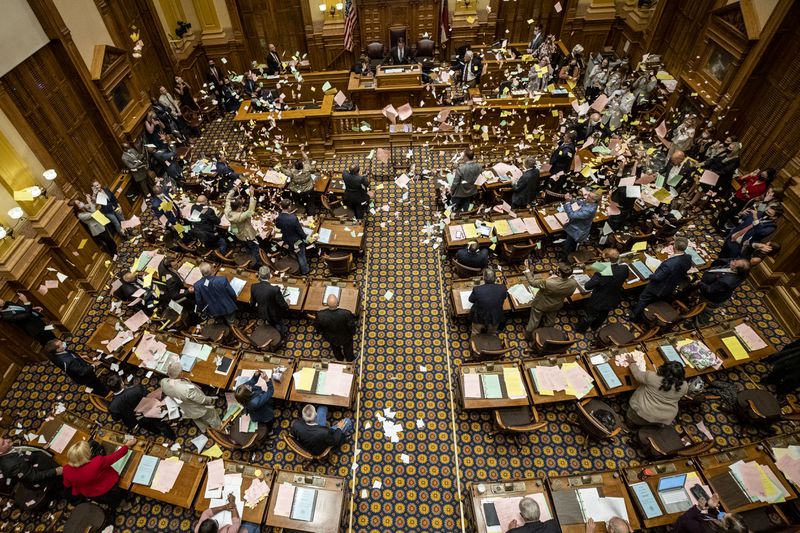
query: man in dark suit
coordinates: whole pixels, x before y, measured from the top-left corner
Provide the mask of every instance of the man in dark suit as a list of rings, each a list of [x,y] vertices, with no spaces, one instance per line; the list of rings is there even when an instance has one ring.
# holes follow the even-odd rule
[[[749,210],[739,225],[732,230],[726,239],[718,257],[726,258],[748,257],[748,250],[753,243],[758,243],[766,239],[776,231],[778,219],[783,215],[783,206],[775,205],[767,208],[761,217],[755,210]]]
[[[598,133],[601,138],[606,136],[608,132],[602,121],[602,115],[598,112],[593,112],[587,120],[577,126],[578,138],[579,141],[586,141],[591,136]]]
[[[343,178],[345,189],[343,200],[344,204],[354,212],[357,220],[362,220],[364,216],[370,201],[369,190],[369,181],[367,175],[359,175],[360,169],[359,164],[354,164],[349,167],[348,172],[343,172]]]
[[[163,216],[166,220],[166,226],[169,227],[173,226],[182,218],[179,210],[171,195],[163,191],[162,186],[153,186],[153,194],[151,198],[151,206],[154,214],[157,220]]]
[[[209,248],[215,247],[223,254],[228,250],[228,241],[219,234],[218,229],[220,222],[220,218],[213,207],[209,205],[206,195],[199,195],[196,200],[190,211],[190,218],[189,220],[192,224],[192,235],[205,246]]]
[[[228,190],[236,180],[240,178],[240,174],[234,171],[228,164],[225,155],[221,153],[217,155],[215,166],[215,173],[219,190]]]
[[[519,514],[525,523],[519,524],[516,519],[512,520],[507,533],[558,533],[560,530],[553,518],[544,522],[540,520],[541,513],[538,503],[532,498],[524,497],[519,503]]]
[[[469,300],[472,304],[470,314],[473,334],[490,333],[495,333],[505,325],[505,316],[503,306],[507,296],[507,290],[504,285],[496,284],[496,274],[492,268],[485,268],[483,276],[484,284],[473,288]]]
[[[66,343],[58,339],[54,339],[47,342],[45,346],[45,350],[50,360],[70,377],[74,381],[78,384],[91,388],[96,395],[105,396],[108,394],[108,390],[104,383],[101,382],[95,372],[93,366],[85,361],[73,351],[68,349]]]
[[[200,263],[199,269],[203,277],[194,284],[192,288],[195,296],[196,306],[199,313],[205,312],[213,318],[222,318],[230,327],[235,324],[237,306],[236,301],[238,297],[226,277],[212,275],[213,267],[208,263]]]
[[[283,65],[280,57],[277,52],[274,44],[270,43],[269,45],[269,52],[267,56],[267,74],[271,76],[281,73],[283,70]]]
[[[169,424],[160,419],[143,417],[136,412],[136,408],[144,397],[148,395],[144,385],[140,384],[124,388],[122,379],[115,372],[106,377],[106,384],[113,394],[113,398],[109,404],[108,411],[113,419],[123,423],[128,431],[132,431],[137,425],[142,429],[164,437],[170,440],[175,440],[176,436]]]
[[[539,181],[539,170],[535,167],[536,162],[534,158],[528,157],[525,161],[525,170],[518,180],[512,184],[513,191],[512,196],[512,208],[518,209],[527,207],[535,198],[537,193]]]
[[[384,60],[384,64],[388,63],[394,65],[403,65],[412,63],[413,59],[409,50],[405,47],[405,43],[404,39],[400,38],[397,41],[396,46],[391,48],[389,53]]]
[[[294,254],[298,262],[300,270],[300,274],[305,276],[309,273],[309,269],[306,256],[306,234],[296,215],[290,212],[291,201],[285,198],[281,200],[281,212],[275,220],[275,226],[280,230],[282,239],[292,254]]]
[[[346,309],[339,308],[339,298],[333,294],[329,294],[326,302],[327,308],[319,311],[314,321],[314,327],[330,345],[335,359],[339,361],[351,361],[355,360],[353,342],[353,338],[356,331],[356,319],[352,312]]]
[[[714,261],[709,269],[704,273],[698,284],[699,292],[706,305],[705,310],[696,317],[696,324],[703,327],[709,323],[715,310],[725,305],[732,297],[736,289],[747,279],[751,267],[749,259],[719,259]]]
[[[489,250],[486,248],[480,249],[477,242],[472,241],[468,243],[467,247],[459,249],[455,255],[455,259],[461,264],[468,267],[483,269],[489,264]]]
[[[51,327],[47,329],[48,327],[40,313],[43,310],[39,307],[33,307],[31,303],[26,299],[22,293],[19,293],[20,299],[20,303],[16,303],[0,299],[0,319],[15,325],[42,345],[55,338]]]
[[[269,267],[263,266],[258,270],[259,278],[259,282],[251,286],[251,306],[256,307],[259,319],[263,320],[270,325],[276,328],[280,333],[282,338],[286,337],[288,329],[284,321],[286,314],[289,310],[289,305],[281,292],[280,288],[269,283],[271,276],[271,272]]]
[[[681,281],[685,279],[688,271],[692,266],[692,258],[684,252],[688,246],[688,240],[684,237],[676,237],[673,246],[674,253],[658,267],[648,280],[648,283],[632,310],[632,320],[638,322],[642,320],[642,312],[647,305],[652,302],[669,298],[673,293]]]
[[[467,50],[464,55],[463,60],[458,62],[454,69],[461,72],[461,80],[464,85],[471,87],[479,85],[483,67],[480,56],[476,55],[473,51]]]
[[[627,266],[617,264],[619,253],[617,249],[608,248],[602,251],[603,260],[610,263],[606,270],[594,273],[590,279],[584,284],[584,289],[593,291],[585,307],[585,316],[576,327],[577,332],[583,333],[590,329],[596,331],[605,321],[610,311],[614,309],[621,302],[624,284],[627,279],[629,270]]]
[[[206,75],[207,81],[216,97],[219,107],[224,109],[223,102],[223,92],[224,82],[227,77],[222,69],[216,66],[214,59],[208,59],[208,69]]]
[[[570,171],[576,153],[575,140],[575,134],[572,132],[566,132],[563,137],[562,140],[551,155],[550,160],[551,167],[550,174],[552,176],[560,172],[566,173]],[[560,182],[566,182],[562,176]]]
[[[315,455],[321,455],[328,447],[337,447],[344,443],[353,430],[353,421],[349,418],[344,418],[332,426],[327,423],[327,406],[321,406],[315,409],[313,405],[305,405],[302,411],[302,420],[294,420],[290,427],[290,434],[304,449]]]
[[[475,184],[483,169],[480,164],[474,161],[474,151],[471,149],[466,149],[463,153],[463,163],[456,169],[450,189],[451,196],[454,211],[462,211],[467,210],[472,200],[479,193]]]
[[[685,153],[680,150],[676,150],[670,157],[661,171],[660,174],[665,177],[665,184],[673,187],[683,189],[691,185],[691,180],[687,179],[694,172],[695,168],[686,158]]]
[[[544,41],[543,27],[538,23],[534,28],[534,33],[528,45],[528,53],[535,54]]]
[[[9,489],[13,489],[16,483],[22,483],[25,488],[32,490],[39,490],[46,485],[55,488],[62,485],[61,479],[62,469],[48,452],[32,446],[13,446],[11,439],[0,439],[0,473],[2,477],[0,483]]]

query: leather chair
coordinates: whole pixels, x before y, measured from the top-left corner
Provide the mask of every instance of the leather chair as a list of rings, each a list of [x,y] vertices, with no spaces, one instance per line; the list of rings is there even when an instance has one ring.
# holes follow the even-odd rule
[[[354,262],[352,253],[343,251],[333,251],[329,254],[323,254],[322,258],[331,274],[335,276],[347,276],[353,270]]]
[[[738,414],[745,422],[755,425],[774,422],[782,418],[782,412],[780,402],[771,392],[761,389],[746,389],[741,391],[737,394]]]
[[[659,328],[655,327],[649,328],[646,332],[639,329],[636,325],[632,325],[635,331],[631,331],[625,324],[619,323],[609,323],[597,330],[596,339],[599,345],[606,346],[620,346],[638,343],[651,339],[657,334]]]
[[[597,259],[597,254],[595,249],[591,246],[585,244],[579,245],[577,250],[569,254],[567,258],[570,263],[576,265],[584,265],[594,263]]]
[[[658,328],[659,331],[671,329],[680,323],[698,316],[706,307],[705,303],[701,302],[690,308],[678,300],[674,300],[674,305],[663,301],[654,302],[646,306],[643,311],[643,315],[646,321],[653,326]]]
[[[691,457],[705,452],[713,446],[714,440],[704,440],[697,442],[691,441],[688,435],[682,434],[673,426],[644,426],[639,429],[637,433],[638,440],[643,449],[643,453],[651,459],[661,459],[675,456],[680,457]],[[689,440],[688,445],[685,439]]]
[[[428,38],[422,38],[416,42],[416,58],[424,67],[432,63],[433,63],[435,54],[435,44],[433,40]]]
[[[470,278],[474,277],[481,276],[483,272],[483,269],[472,267],[470,267],[459,262],[454,258],[453,263],[454,273],[460,278]]]
[[[282,439],[291,450],[307,462],[321,461],[322,460],[330,457],[333,447],[329,447],[320,454],[318,455],[314,455],[306,450],[290,435],[288,431],[282,431],[281,434]]]
[[[91,393],[89,395],[90,403],[102,413],[108,413],[108,407],[110,403],[111,392],[108,396],[104,397],[97,394]]]
[[[236,327],[231,328],[235,336],[242,344],[251,345],[255,348],[262,351],[273,349],[281,345],[282,337],[279,331],[271,325],[264,323],[261,319],[248,325],[245,332]]]
[[[106,513],[100,505],[92,502],[84,502],[77,505],[72,511],[70,515],[64,524],[63,531],[68,532],[94,533],[99,532],[106,526],[107,518]]]
[[[482,333],[480,334],[473,334],[470,339],[471,356],[476,359],[498,359],[513,350],[513,346],[507,345],[504,340],[500,338],[497,334]]]
[[[529,240],[522,243],[503,243],[500,247],[500,256],[506,261],[511,264],[516,264],[524,262],[527,259],[536,251],[537,245],[533,240]]]
[[[272,271],[277,274],[299,275],[300,271],[299,263],[297,259],[290,256],[286,250],[280,250],[280,249],[273,253],[268,253],[261,249],[260,248],[259,253],[262,263],[269,266]]]
[[[493,418],[498,430],[496,433],[508,433],[517,436],[521,434],[530,433],[540,430],[546,427],[548,423],[546,420],[540,420],[539,414],[534,406],[522,406],[511,408],[497,409],[493,411]]]
[[[243,432],[239,431],[238,418],[229,421],[228,432],[223,429],[208,428],[208,434],[211,439],[222,447],[231,450],[246,450],[254,447],[262,442],[267,436],[267,425],[259,423],[258,428],[255,432]]]
[[[578,341],[574,338],[569,338],[564,331],[557,327],[540,327],[535,330],[533,336],[533,342],[530,348],[531,351],[540,355],[564,353]]]
[[[396,46],[398,40],[402,38],[406,42],[406,46],[408,46],[407,32],[407,28],[404,26],[389,27],[390,44],[390,48]]]
[[[592,439],[600,441],[610,440],[614,440],[622,430],[623,426],[621,418],[610,405],[596,398],[586,398],[577,403],[578,426],[586,433],[586,447]],[[614,424],[613,428],[609,428],[598,419],[595,414],[600,411],[606,411],[612,414],[614,418]]]
[[[231,330],[231,329],[226,323],[222,322],[220,323],[213,319],[204,323],[201,327],[199,333],[200,338],[204,341],[215,343],[222,343],[225,338],[227,337]]]
[[[369,62],[371,69],[374,71],[377,66],[381,65],[385,56],[385,48],[383,44],[378,42],[374,42],[367,45],[366,52]]]
[[[344,206],[341,199],[331,201],[328,195],[321,195],[321,202],[324,208],[332,214],[335,218],[350,220],[355,218],[354,212],[348,207]]]

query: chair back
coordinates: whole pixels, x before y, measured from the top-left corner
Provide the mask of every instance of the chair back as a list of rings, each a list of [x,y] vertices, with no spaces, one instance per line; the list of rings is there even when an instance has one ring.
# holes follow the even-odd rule
[[[505,260],[510,263],[517,263],[525,261],[536,249],[536,243],[530,240],[523,243],[511,243],[502,245],[501,249]]]
[[[591,438],[603,440],[607,440],[615,438],[620,432],[622,428],[621,420],[615,411],[606,403],[596,399],[584,399],[577,404],[578,416],[578,422],[581,427]],[[614,415],[615,423],[614,428],[610,429],[596,418],[593,414],[601,409],[609,412]]]
[[[739,408],[738,413],[745,421],[755,425],[776,421],[781,418],[781,407],[779,401],[771,392],[761,389],[746,389],[741,391],[737,395],[737,404]]]
[[[537,353],[544,354],[557,354],[566,352],[569,348],[577,342],[577,339],[568,337],[564,331],[556,327],[541,327],[534,330],[534,339],[533,348]]]
[[[461,263],[454,258],[453,263],[454,271],[459,278],[470,278],[482,275],[484,269],[467,266]]]
[[[397,42],[401,37],[406,43],[407,48],[409,44],[406,35],[406,27],[404,26],[389,27],[390,41],[390,47],[395,47],[397,44]]]
[[[416,46],[416,56],[418,60],[428,60],[432,61],[434,57],[435,49],[435,44],[433,40],[428,38],[423,38],[418,40]]]
[[[644,455],[654,459],[660,459],[674,456],[689,457],[705,452],[713,446],[714,440],[706,440],[686,445],[682,435],[672,426],[646,426],[639,429],[637,435],[640,445],[642,446]]]
[[[384,50],[384,45],[378,42],[374,42],[367,45],[366,51],[367,55],[370,60],[380,60],[382,61],[385,55]]]
[[[329,255],[324,253],[323,258],[327,267],[333,275],[342,276],[346,276],[351,272],[353,265],[353,257],[352,253],[346,252],[336,252]]]
[[[93,393],[89,394],[90,403],[96,408],[100,411],[104,413],[108,413],[108,407],[110,403],[109,398],[105,397]]]
[[[470,342],[471,349],[474,356],[481,359],[498,359],[513,350],[513,346],[508,346],[498,335],[494,334],[485,333],[472,335]]]
[[[305,449],[290,435],[288,431],[282,431],[281,436],[284,441],[292,451],[307,461],[321,460],[329,456],[333,448],[334,447],[329,447],[319,455],[315,455]]]
[[[522,407],[499,409],[493,411],[493,418],[500,431],[511,433],[527,433],[539,430],[547,426],[548,422],[539,420],[538,412],[534,406],[522,406]]]

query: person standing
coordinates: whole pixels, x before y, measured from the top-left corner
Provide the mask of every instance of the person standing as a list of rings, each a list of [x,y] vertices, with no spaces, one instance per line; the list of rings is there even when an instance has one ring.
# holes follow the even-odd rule
[[[112,419],[123,423],[128,431],[133,431],[137,426],[144,430],[164,437],[170,440],[175,440],[176,436],[169,424],[160,419],[144,417],[135,411],[142,399],[148,395],[145,385],[139,384],[125,388],[119,375],[112,373],[107,377],[106,384],[114,396],[107,407]]]
[[[507,297],[507,290],[504,285],[496,283],[496,274],[492,268],[488,267],[483,272],[484,283],[473,288],[469,298],[472,305],[470,312],[472,327],[472,334],[495,333],[504,326],[506,318],[503,309],[503,305]]]
[[[587,191],[582,199],[573,202],[570,194],[565,195],[566,203],[563,204],[563,208],[569,219],[568,223],[564,225],[565,237],[562,249],[561,260],[565,262],[569,260],[569,255],[577,249],[578,244],[587,240],[589,236],[594,218],[597,211],[597,202],[599,197],[595,192]]]
[[[275,220],[275,227],[279,229],[281,233],[281,238],[286,246],[289,248],[289,253],[295,256],[298,263],[301,275],[306,276],[310,271],[306,257],[307,235],[297,216],[289,211],[291,207],[291,202],[287,199],[282,199],[280,204],[281,208],[281,212]]]
[[[313,167],[306,153],[302,151],[303,159],[295,161],[293,168],[289,171],[290,177],[288,187],[295,201],[305,206],[308,215],[315,215],[317,210],[316,204],[314,201],[314,184]]]
[[[563,308],[566,298],[574,293],[578,285],[572,274],[572,267],[564,263],[559,264],[557,270],[557,276],[551,276],[547,278],[536,278],[531,272],[531,263],[529,258],[525,264],[529,267],[523,272],[531,288],[539,289],[532,302],[529,320],[525,328],[525,336],[529,343],[533,340],[534,334],[541,321],[544,321],[544,327],[550,327],[554,325],[556,316],[559,310]]]
[[[538,191],[539,177],[539,171],[536,167],[536,162],[534,158],[529,157],[525,161],[525,170],[519,178],[512,186],[513,191],[512,196],[512,208],[517,209],[522,209],[527,207],[536,197]]]
[[[117,245],[114,239],[110,234],[106,226],[95,219],[93,215],[97,208],[91,203],[85,203],[73,199],[68,202],[75,212],[78,219],[86,225],[90,234],[101,249],[107,253],[114,259],[117,255]]]
[[[250,305],[256,308],[259,319],[274,327],[280,332],[282,339],[286,337],[288,330],[284,320],[289,310],[289,306],[280,289],[280,288],[270,283],[271,273],[269,267],[263,266],[258,270],[259,282],[251,286],[251,298]]]
[[[466,149],[463,153],[462,158],[463,162],[455,171],[450,190],[454,211],[462,211],[467,210],[472,200],[478,193],[475,183],[483,169],[478,163],[474,161],[474,151],[471,149]]]
[[[103,187],[99,180],[94,180],[92,184],[92,191],[91,195],[87,195],[88,200],[98,206],[99,211],[111,222],[112,226],[117,233],[124,238],[127,238],[127,233],[122,228],[122,223],[125,219],[118,201],[113,193],[107,187]]]
[[[274,44],[270,42],[268,46],[269,52],[267,58],[267,73],[270,77],[281,73],[284,69],[283,64],[278,53]]]
[[[356,331],[356,320],[354,314],[348,310],[339,307],[339,298],[331,293],[326,300],[327,308],[318,312],[314,321],[314,326],[330,345],[335,359],[339,361],[354,361],[354,335]]]
[[[344,204],[353,211],[357,220],[363,220],[368,205],[370,201],[369,186],[369,181],[366,175],[363,176],[359,174],[360,168],[358,164],[354,164],[349,167],[348,172],[343,172],[343,178],[345,189],[343,197]]]
[[[238,386],[235,391],[235,399],[243,407],[243,411],[253,421],[267,426],[267,435],[273,432],[274,418],[274,405],[272,399],[274,392],[274,385],[272,379],[266,379],[266,383],[267,387],[266,391],[257,384],[259,380],[263,375],[262,370],[257,370],[247,382]]]
[[[147,173],[148,167],[145,157],[128,143],[123,143],[122,147],[124,151],[122,155],[122,160],[123,164],[129,171],[133,179],[143,196],[147,196],[151,194],[150,186]]]
[[[632,310],[631,320],[638,322],[642,320],[642,313],[645,307],[652,302],[665,299],[671,296],[677,287],[685,278],[692,265],[692,258],[684,252],[688,246],[688,240],[684,237],[676,237],[673,246],[673,254],[658,266],[655,272],[649,277],[647,285]]]
[[[256,205],[257,201],[254,190],[251,186],[247,192],[250,198],[247,209],[243,210],[244,204],[240,198],[234,198],[234,195],[238,193],[238,188],[231,188],[226,197],[224,213],[230,224],[230,231],[234,236],[248,251],[255,266],[261,265],[260,248],[257,238],[258,234],[252,223],[252,218],[255,212]]]
[[[625,265],[616,264],[619,258],[619,251],[614,248],[608,248],[602,251],[602,258],[610,264],[604,272],[595,272],[583,288],[592,291],[589,299],[586,304],[584,317],[576,327],[576,331],[583,334],[588,330],[597,331],[606,320],[609,313],[618,306],[622,299],[624,286],[629,274],[629,268]]]
[[[560,173],[565,173],[570,172],[576,152],[575,141],[575,133],[568,131],[564,135],[561,141],[551,155],[550,160],[550,176]]]
[[[205,395],[197,385],[185,379],[181,379],[182,367],[180,361],[174,360],[167,365],[167,377],[161,379],[160,384],[163,394],[175,400],[179,405],[183,418],[192,420],[201,432],[205,432],[210,427],[219,428],[222,424],[215,407],[215,398]]]
[[[221,318],[230,326],[235,325],[237,305],[237,296],[226,277],[212,275],[213,267],[208,262],[200,263],[199,270],[203,277],[194,283],[192,288],[195,296],[198,313],[205,313],[214,318]]]

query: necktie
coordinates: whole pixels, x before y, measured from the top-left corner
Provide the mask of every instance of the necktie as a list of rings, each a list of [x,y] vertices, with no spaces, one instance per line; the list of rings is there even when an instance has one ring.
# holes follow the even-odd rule
[[[398,57],[400,62],[402,62],[403,58],[403,49],[399,49],[398,52]]]
[[[731,240],[737,243],[741,243],[744,237],[751,228],[755,225],[751,223],[739,231],[732,235]]]

